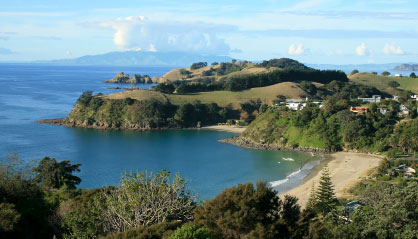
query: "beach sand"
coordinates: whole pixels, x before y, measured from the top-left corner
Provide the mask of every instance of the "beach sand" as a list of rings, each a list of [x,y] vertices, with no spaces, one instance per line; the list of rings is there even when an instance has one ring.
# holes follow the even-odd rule
[[[240,127],[224,125],[215,125],[211,126],[205,126],[200,128],[202,129],[206,129],[222,131],[237,133],[241,133],[247,128],[245,127]]]
[[[383,157],[374,155],[359,153],[338,152],[330,155],[331,159],[326,161],[330,172],[331,180],[334,186],[334,189],[337,197],[347,197],[351,195],[347,191],[362,179],[373,171],[373,169],[379,165]],[[287,194],[295,196],[299,198],[299,204],[304,207],[309,197],[312,186],[314,184],[316,189],[318,185],[321,174],[321,167],[325,166],[324,162],[306,178],[302,184],[291,190],[282,194],[283,195]]]

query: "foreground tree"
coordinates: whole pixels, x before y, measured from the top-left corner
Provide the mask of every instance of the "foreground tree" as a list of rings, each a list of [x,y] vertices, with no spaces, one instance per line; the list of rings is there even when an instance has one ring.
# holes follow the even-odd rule
[[[416,78],[416,75],[413,71],[410,75],[410,78]]]
[[[282,238],[289,235],[289,230],[285,222],[280,219],[280,214],[282,202],[274,190],[267,186],[266,182],[258,182],[256,188],[252,183],[242,184],[225,190],[212,200],[206,202],[203,206],[196,209],[195,216],[195,223],[206,227],[214,233],[216,238]],[[299,208],[293,204],[295,201],[290,196],[287,205],[282,214],[286,216],[286,220],[292,221],[296,220],[289,215],[293,213]]]
[[[328,167],[324,167],[322,170],[322,174],[320,178],[319,185],[316,192],[316,201],[317,199],[316,206],[315,206],[320,213],[325,216],[327,214],[335,208],[336,206],[337,201],[331,180]]]
[[[389,76],[390,74],[390,72],[386,71],[385,71],[380,74],[384,76]]]
[[[70,161],[66,160],[58,162],[53,158],[45,157],[39,163],[38,167],[34,168],[33,171],[37,173],[37,174],[34,180],[44,186],[49,188],[53,188],[58,189],[65,185],[68,189],[75,189],[77,185],[81,183],[81,179],[73,174],[73,172],[79,172],[81,164],[70,164]]]
[[[392,88],[396,88],[400,86],[400,84],[398,82],[394,81],[390,81],[389,83],[388,81],[388,86]]]
[[[177,174],[173,177],[170,176],[170,172],[163,170],[159,173],[148,172],[136,173],[128,173],[123,176],[119,184],[114,188],[109,190],[105,189],[100,193],[97,206],[102,208],[101,214],[105,233],[122,232],[134,227],[147,226],[161,222],[172,220],[176,220],[189,221],[193,219],[193,211],[196,207],[195,198],[186,187],[186,182]]]

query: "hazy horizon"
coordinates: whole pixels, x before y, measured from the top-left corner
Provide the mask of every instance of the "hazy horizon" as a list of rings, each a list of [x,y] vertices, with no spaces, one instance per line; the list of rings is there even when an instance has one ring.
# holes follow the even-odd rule
[[[229,56],[233,58],[255,61],[285,57],[311,64],[336,64],[340,65],[376,63],[380,64],[397,62],[401,63],[416,62],[418,51],[417,41],[418,37],[418,2],[410,0],[376,0],[366,1],[323,0],[281,1],[277,0],[249,1],[196,1],[192,3],[183,0],[173,1],[155,1],[145,0],[140,2],[129,0],[120,2],[108,1],[62,1],[42,0],[34,2],[26,0],[0,2],[0,62],[15,62],[45,60],[68,59],[117,51],[139,50],[157,52],[180,51],[193,53]]]

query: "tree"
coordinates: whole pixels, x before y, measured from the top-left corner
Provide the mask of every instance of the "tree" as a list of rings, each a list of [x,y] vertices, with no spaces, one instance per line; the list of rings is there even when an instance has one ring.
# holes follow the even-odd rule
[[[84,91],[77,100],[77,103],[79,103],[85,106],[87,106],[87,105],[90,101],[92,99],[92,95],[93,91]]]
[[[178,173],[173,178],[168,171],[163,170],[158,173],[149,172],[133,173],[127,173],[123,175],[119,183],[116,187],[103,189],[98,198],[96,207],[101,209],[101,217],[105,233],[122,232],[132,228],[143,226],[149,226],[161,222],[172,220],[190,221],[193,217],[193,211],[196,205],[196,197],[186,188],[186,183]]]
[[[257,225],[261,226],[266,230],[270,230],[280,216],[279,214],[282,203],[274,190],[267,186],[266,182],[258,182],[256,187],[251,183],[241,184],[236,187],[226,189],[212,200],[208,201],[202,206],[197,208],[195,212],[195,223],[206,227],[216,233],[215,238],[244,238],[257,228]],[[259,227],[256,231],[262,231]]]
[[[390,72],[386,71],[385,71],[380,74],[384,76],[389,76],[390,74]]]
[[[327,214],[333,209],[335,208],[337,200],[336,199],[333,187],[330,176],[328,167],[324,167],[322,170],[322,173],[320,178],[319,185],[316,192],[317,202],[316,207],[320,213],[321,212],[324,216]]]
[[[33,171],[37,173],[37,174],[34,180],[44,186],[50,188],[54,188],[58,189],[65,185],[71,189],[75,189],[77,185],[81,183],[81,179],[73,174],[73,172],[79,172],[81,164],[70,164],[70,160],[65,160],[58,163],[54,158],[44,157],[39,163],[38,167],[34,168]]]
[[[191,224],[186,224],[176,230],[168,239],[209,239],[213,238],[209,230],[203,227],[201,228]]]
[[[409,77],[412,78],[416,78],[416,74],[413,72],[412,72]]]
[[[394,81],[389,81],[388,84],[388,86],[392,88],[396,88],[400,86],[400,84],[398,82]]]
[[[360,72],[356,69],[355,69],[350,73],[352,74],[356,74]]]

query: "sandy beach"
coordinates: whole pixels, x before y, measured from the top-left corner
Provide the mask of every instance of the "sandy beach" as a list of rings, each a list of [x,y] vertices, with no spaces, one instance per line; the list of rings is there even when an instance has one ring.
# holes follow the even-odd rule
[[[382,157],[368,154],[358,153],[339,152],[330,155],[331,159],[327,163],[330,173],[331,178],[337,197],[349,196],[347,190],[353,186],[363,178],[371,173],[374,168],[378,166],[382,159]],[[320,168],[312,172],[302,184],[293,189],[283,194],[289,194],[298,197],[300,204],[303,208],[308,199],[313,184],[317,187],[321,175]],[[326,164],[320,164],[323,166]]]
[[[215,125],[211,126],[205,126],[200,128],[202,129],[206,129],[222,131],[237,133],[241,133],[247,128],[245,127],[240,127],[225,125]]]

